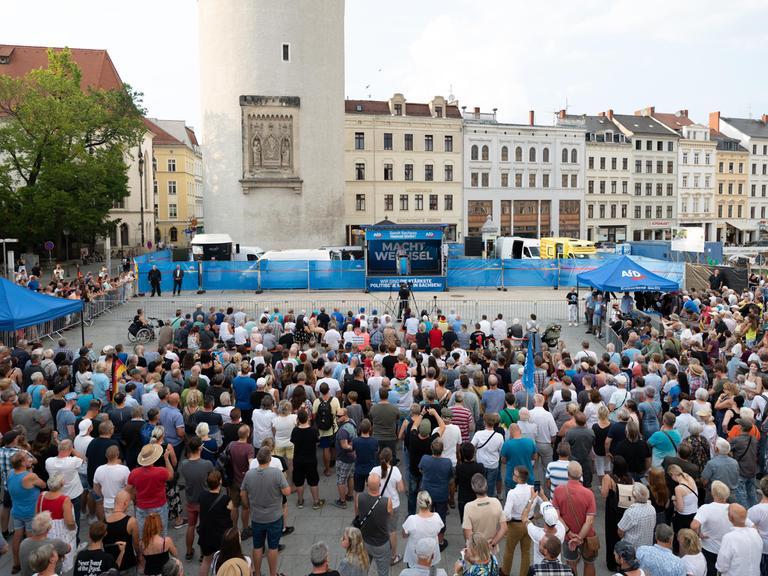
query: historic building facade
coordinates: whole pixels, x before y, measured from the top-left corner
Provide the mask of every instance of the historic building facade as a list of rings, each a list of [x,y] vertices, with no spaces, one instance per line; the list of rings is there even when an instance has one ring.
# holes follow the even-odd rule
[[[446,237],[453,242],[463,240],[462,201],[462,117],[457,105],[438,95],[428,103],[408,103],[402,94],[395,94],[389,101],[349,100],[345,101],[345,230],[347,243],[354,244],[362,243],[361,225],[375,223],[385,219],[402,224],[447,224]]]
[[[483,113],[477,108],[464,114],[464,229],[466,235],[478,236],[489,215],[503,236],[511,235],[531,237],[552,236],[583,237],[585,228],[584,187],[585,129],[581,128],[535,125],[533,111],[527,125],[502,123],[497,121],[496,113]]]

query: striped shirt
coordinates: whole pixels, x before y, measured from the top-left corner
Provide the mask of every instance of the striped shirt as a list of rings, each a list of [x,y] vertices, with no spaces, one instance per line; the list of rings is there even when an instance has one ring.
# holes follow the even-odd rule
[[[462,442],[468,442],[470,439],[470,423],[473,419],[472,412],[462,405],[455,405],[450,408],[452,415],[452,423],[456,425],[460,429],[461,433]]]
[[[552,489],[553,490],[559,486],[566,484],[568,480],[568,466],[570,462],[569,460],[556,460],[549,463],[546,470],[546,478],[550,481]]]

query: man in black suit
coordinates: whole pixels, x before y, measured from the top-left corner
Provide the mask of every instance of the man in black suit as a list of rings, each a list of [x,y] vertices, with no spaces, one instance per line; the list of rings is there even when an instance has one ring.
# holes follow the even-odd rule
[[[154,297],[156,293],[158,297],[161,296],[161,272],[156,265],[153,265],[151,270],[148,273],[148,279],[150,283],[151,287],[151,297]]]
[[[173,295],[181,294],[182,285],[184,273],[180,265],[177,265],[173,273]]]

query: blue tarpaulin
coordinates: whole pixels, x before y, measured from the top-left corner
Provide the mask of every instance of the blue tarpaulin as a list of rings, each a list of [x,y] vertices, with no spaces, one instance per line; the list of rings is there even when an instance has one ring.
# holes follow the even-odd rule
[[[38,293],[13,283],[0,277],[0,331],[9,332],[34,325],[82,311],[82,300],[69,300]]]
[[[669,280],[646,269],[627,256],[622,256],[616,259],[608,261],[600,267],[590,271],[577,274],[577,281],[579,285],[591,286],[600,290],[615,292],[657,291],[667,292],[679,289],[679,283]]]
[[[146,275],[154,263],[162,273],[161,290],[170,292],[172,288],[172,272],[178,263],[185,271],[182,288],[185,292],[198,288],[198,264],[202,264],[203,274],[202,289],[212,290],[362,290],[366,288],[365,261],[267,261],[251,262],[229,261],[170,262],[163,253],[159,253],[161,260],[137,259],[140,292],[147,292],[150,288]],[[620,258],[613,255],[607,259],[514,259],[449,258],[446,279],[448,288],[539,287],[576,286],[578,276]],[[633,256],[633,261],[657,276],[661,276],[678,285],[683,281],[684,263],[668,262]],[[369,281],[384,277],[370,276]]]

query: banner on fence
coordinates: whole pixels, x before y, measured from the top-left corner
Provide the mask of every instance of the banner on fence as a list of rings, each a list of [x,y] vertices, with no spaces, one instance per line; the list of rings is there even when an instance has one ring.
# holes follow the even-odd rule
[[[390,290],[395,291],[399,290],[401,281],[409,283],[413,291],[444,291],[446,287],[446,281],[445,277],[437,276],[367,276],[367,289],[370,291],[386,291]]]

